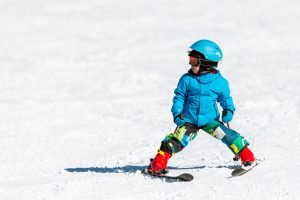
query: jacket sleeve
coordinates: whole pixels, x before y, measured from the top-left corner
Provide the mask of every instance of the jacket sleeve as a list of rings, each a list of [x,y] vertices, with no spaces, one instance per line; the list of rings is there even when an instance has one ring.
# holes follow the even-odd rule
[[[228,109],[232,111],[233,113],[235,110],[235,108],[232,97],[230,95],[230,90],[229,86],[228,81],[224,79],[224,83],[222,85],[222,90],[220,94],[219,93],[218,101],[223,109],[224,111],[224,109]]]
[[[174,118],[180,114],[182,113],[187,97],[188,89],[188,81],[185,77],[187,76],[182,76],[179,81],[177,87],[174,92],[175,94],[175,96],[173,98],[173,103],[171,111],[173,115],[173,119]]]

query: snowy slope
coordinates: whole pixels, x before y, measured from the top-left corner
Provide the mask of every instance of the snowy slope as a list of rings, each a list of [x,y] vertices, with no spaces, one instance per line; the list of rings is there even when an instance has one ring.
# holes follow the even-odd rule
[[[132,199],[267,199],[299,200],[300,174],[299,170],[300,164],[299,154],[300,146],[299,128],[300,114],[300,68],[298,59],[300,50],[299,0],[228,0],[224,1],[210,0],[156,0],[152,1],[140,0],[125,1],[117,0],[104,1],[90,0],[81,1],[77,0],[0,0],[0,178],[0,200],[67,199],[73,200]],[[237,109],[234,120],[230,125],[248,139],[257,157],[264,160],[257,168],[247,175],[234,179],[227,178],[235,165],[230,152],[223,144],[206,134],[199,135],[186,149],[172,158],[169,164],[173,174],[188,172],[194,175],[194,181],[187,183],[168,183],[143,177],[139,171],[148,165],[150,157],[154,156],[164,136],[175,129],[170,111],[173,92],[180,76],[189,69],[186,52],[190,44],[201,38],[212,39],[219,43],[224,52],[224,59],[220,68],[221,72],[230,81],[232,93]]]

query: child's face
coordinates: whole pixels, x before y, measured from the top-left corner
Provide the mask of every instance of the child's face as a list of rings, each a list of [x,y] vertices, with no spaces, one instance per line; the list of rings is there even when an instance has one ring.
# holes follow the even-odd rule
[[[199,59],[199,58],[193,56],[189,56],[189,63],[191,66],[191,68],[194,74],[198,74],[199,70],[200,70]]]
[[[189,64],[192,66],[198,66],[199,64],[199,58],[194,56],[189,56]]]

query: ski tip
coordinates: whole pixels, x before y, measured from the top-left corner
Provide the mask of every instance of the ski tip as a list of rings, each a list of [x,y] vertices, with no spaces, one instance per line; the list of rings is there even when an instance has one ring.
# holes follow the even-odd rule
[[[259,163],[257,160],[252,166],[246,167],[241,166],[241,168],[236,169],[232,171],[231,176],[231,177],[235,177],[240,176],[246,173],[251,170],[258,165],[259,165]]]

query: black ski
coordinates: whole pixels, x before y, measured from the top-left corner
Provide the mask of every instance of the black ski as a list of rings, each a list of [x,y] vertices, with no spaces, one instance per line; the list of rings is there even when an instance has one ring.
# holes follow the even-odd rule
[[[246,168],[248,167],[245,167],[241,166],[240,168],[236,169],[233,170],[231,174],[231,178],[235,177],[240,176],[248,172],[258,165],[259,163],[257,160],[256,164],[253,165],[253,166]]]
[[[142,174],[143,174],[150,177],[154,178],[158,178],[163,180],[167,182],[188,182],[193,180],[193,175],[192,175],[188,173],[184,173],[177,176],[172,176],[161,174],[155,174],[149,173],[147,169],[143,169],[145,170],[142,170]]]

